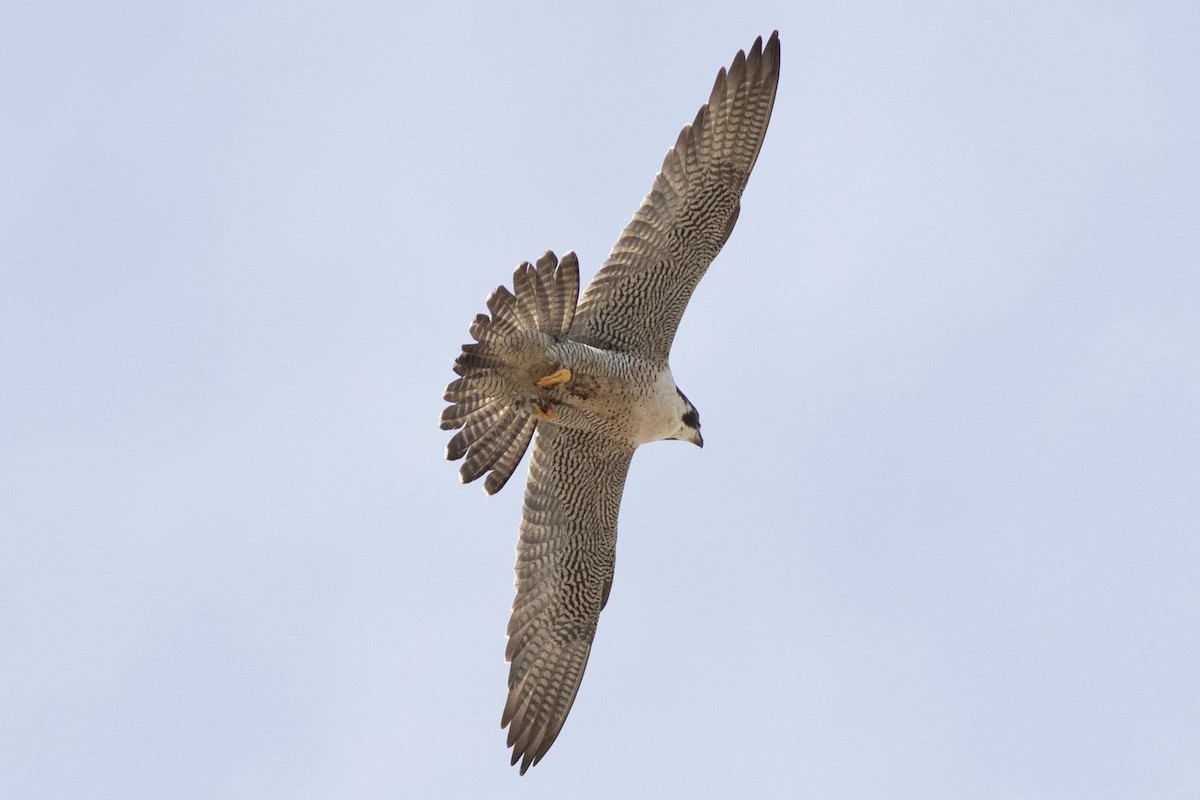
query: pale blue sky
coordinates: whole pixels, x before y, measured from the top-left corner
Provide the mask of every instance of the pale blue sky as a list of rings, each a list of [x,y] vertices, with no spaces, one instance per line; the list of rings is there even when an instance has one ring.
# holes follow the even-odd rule
[[[643,5],[326,3],[10,4],[0,11],[0,713],[0,796],[15,798],[511,797],[1194,798],[1200,793],[1200,15],[1194,3],[766,3],[732,14],[728,2]],[[578,251],[586,281],[644,195],[664,153],[735,51],[779,28],[784,68],[773,121],[734,236],[697,291],[675,342],[673,373],[703,415],[706,448],[654,443],[635,456],[622,510],[616,580],[577,705],[548,758],[519,779],[498,728],[508,666],[502,660],[523,472],[496,498],[458,484],[437,420],[452,361],[487,293],[546,248]]]

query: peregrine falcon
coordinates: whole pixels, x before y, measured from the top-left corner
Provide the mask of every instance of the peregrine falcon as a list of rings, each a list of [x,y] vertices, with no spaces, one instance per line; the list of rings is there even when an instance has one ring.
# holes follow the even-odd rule
[[[448,442],[447,459],[465,458],[459,475],[465,484],[486,474],[484,489],[490,495],[502,489],[533,440],[516,552],[515,597],[507,630],[508,692],[501,723],[521,774],[543,758],[561,730],[579,689],[600,614],[609,597],[614,571],[618,512],[629,463],[638,445],[667,438],[702,445],[698,412],[675,383],[668,362],[672,340],[691,293],[735,227],[742,194],[760,150],[772,111],[779,76],[780,48],[777,31],[764,44],[759,36],[748,54],[739,50],[728,70],[720,69],[708,100],[668,152],[651,189],[581,298],[578,261],[570,251],[560,260],[551,252],[515,268],[512,291],[501,285],[485,299],[490,315],[478,314],[469,330],[476,343],[464,345],[453,369],[460,377],[447,386],[441,428],[460,429]]]

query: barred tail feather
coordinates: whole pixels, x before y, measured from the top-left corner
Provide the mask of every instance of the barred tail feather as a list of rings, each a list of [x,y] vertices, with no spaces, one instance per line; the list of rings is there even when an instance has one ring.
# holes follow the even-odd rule
[[[524,262],[514,271],[512,292],[502,285],[489,295],[485,304],[492,315],[478,314],[469,329],[476,343],[464,345],[453,369],[460,377],[448,385],[444,398],[452,404],[441,415],[442,430],[460,429],[447,445],[446,456],[450,461],[466,457],[459,476],[465,484],[490,472],[483,483],[486,492],[493,495],[505,485],[526,451],[537,423],[529,404],[537,395],[532,375],[548,373],[552,368],[544,349],[570,331],[579,294],[578,260],[570,251],[560,260],[549,250],[533,265]]]

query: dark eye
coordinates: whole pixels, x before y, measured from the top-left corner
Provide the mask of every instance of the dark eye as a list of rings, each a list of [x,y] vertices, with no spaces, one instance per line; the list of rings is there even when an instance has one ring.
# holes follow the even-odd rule
[[[699,428],[699,418],[698,413],[694,408],[689,410],[683,415],[682,420],[685,425],[690,428]]]

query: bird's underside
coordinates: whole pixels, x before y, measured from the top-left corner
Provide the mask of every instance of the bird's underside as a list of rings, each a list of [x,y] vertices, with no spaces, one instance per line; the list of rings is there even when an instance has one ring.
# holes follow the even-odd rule
[[[758,155],[772,111],[779,72],[778,32],[720,71],[709,98],[667,154],[651,190],[580,299],[578,262],[570,252],[560,261],[551,253],[516,268],[512,292],[502,286],[487,297],[489,315],[479,315],[469,330],[476,343],[465,345],[454,367],[460,377],[448,386],[442,428],[459,429],[446,448],[448,459],[466,458],[459,473],[464,483],[486,475],[484,486],[489,495],[503,488],[533,439],[517,547],[516,596],[508,629],[509,692],[501,720],[522,774],[545,755],[560,731],[574,701],[590,653],[598,619],[613,583],[618,509],[632,453],[642,442],[673,437],[701,444],[697,411],[675,386],[667,363],[672,340],[691,293],[731,232],[739,212],[741,195]]]

